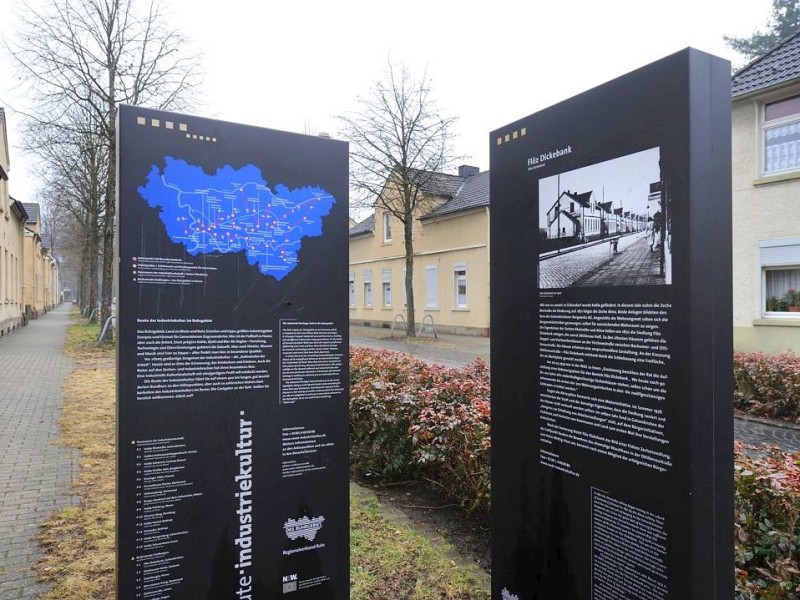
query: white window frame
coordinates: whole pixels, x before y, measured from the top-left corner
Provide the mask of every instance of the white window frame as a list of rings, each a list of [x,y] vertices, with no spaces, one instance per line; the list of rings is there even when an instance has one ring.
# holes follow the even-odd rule
[[[365,270],[363,275],[364,287],[364,305],[366,308],[370,308],[373,306],[372,301],[372,270]]]
[[[790,269],[800,269],[800,237],[794,237],[763,241],[759,242],[759,290],[758,297],[759,301],[758,314],[759,318],[772,319],[776,318],[785,319],[800,319],[800,313],[784,311],[768,311],[766,305],[768,298],[766,290],[767,271]]]
[[[349,271],[349,307],[355,307],[356,303],[355,280],[355,271]]]
[[[427,265],[425,268],[425,305],[426,309],[439,309],[438,279],[438,265]]]
[[[389,243],[392,241],[391,222],[391,211],[383,211],[383,218],[382,222],[383,226],[383,243]]]
[[[456,263],[453,268],[453,284],[454,282],[453,295],[454,307],[457,309],[465,309],[469,308],[468,297],[468,284],[467,267],[466,263]],[[459,302],[459,280],[462,278],[461,273],[463,273],[464,291],[464,298],[463,303]]]
[[[391,269],[382,269],[382,296],[383,306],[386,308],[391,308],[392,304],[391,275]]]
[[[796,142],[795,147],[787,146],[787,151],[790,157],[793,149],[795,153],[794,165],[781,168],[777,168],[767,171],[767,131],[778,128],[785,127],[794,127],[795,132],[800,136],[800,111],[791,115],[767,122],[766,118],[767,106],[796,98],[800,99],[800,94],[794,94],[781,98],[775,98],[765,102],[760,107],[760,130],[759,134],[760,154],[760,167],[761,175],[765,177],[797,172],[800,171],[800,141]]]

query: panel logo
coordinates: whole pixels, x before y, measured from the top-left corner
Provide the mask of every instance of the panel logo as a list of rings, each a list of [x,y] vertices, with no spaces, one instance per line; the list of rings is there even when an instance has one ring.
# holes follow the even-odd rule
[[[520,600],[519,596],[515,594],[512,594],[507,588],[503,588],[501,592],[501,600]]]
[[[284,575],[282,578],[282,588],[284,594],[297,591],[298,589],[298,574],[292,574],[288,575]]]
[[[310,542],[314,541],[318,532],[321,528],[325,520],[324,516],[315,517],[311,518],[304,516],[297,520],[290,518],[285,522],[284,527],[286,535],[290,540],[294,541],[300,538],[304,538]]]
[[[550,160],[562,157],[572,153],[571,145],[562,148],[550,150],[542,153],[538,156],[532,156],[527,159],[527,164],[528,172],[542,167]]]

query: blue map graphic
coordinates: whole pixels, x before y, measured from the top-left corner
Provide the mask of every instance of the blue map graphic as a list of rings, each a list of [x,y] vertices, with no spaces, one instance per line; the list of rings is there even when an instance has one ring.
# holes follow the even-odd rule
[[[147,184],[138,188],[138,192],[152,208],[161,207],[160,217],[171,240],[184,245],[191,256],[212,253],[232,253],[245,251],[249,264],[258,265],[261,273],[281,280],[298,265],[297,255],[303,238],[322,235],[322,219],[329,214],[336,198],[320,187],[308,186],[291,190],[281,183],[271,189],[258,168],[249,164],[237,170],[226,164],[210,176],[201,167],[167,156],[163,173],[153,164],[147,178]]]

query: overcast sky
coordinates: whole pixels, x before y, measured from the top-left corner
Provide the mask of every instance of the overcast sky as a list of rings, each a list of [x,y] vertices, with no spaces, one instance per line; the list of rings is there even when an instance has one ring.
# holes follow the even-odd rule
[[[205,72],[204,100],[196,112],[203,116],[291,131],[337,134],[335,115],[354,108],[356,100],[382,72],[388,57],[431,75],[441,113],[458,117],[456,152],[467,157],[464,162],[488,170],[489,131],[691,45],[741,65],[741,61],[723,44],[722,35],[746,35],[767,24],[771,0],[732,3],[728,0],[674,0],[655,2],[646,0],[494,1],[476,4],[443,0],[406,0],[394,3],[355,0],[288,2],[252,0],[226,0],[209,5],[187,0],[171,0],[171,24],[193,39],[196,48],[202,52]],[[0,106],[7,107],[11,153],[10,191],[22,201],[33,200],[38,184],[30,175],[33,160],[20,152],[17,128],[20,118],[9,107],[24,107],[24,99],[17,97],[4,48],[0,48]],[[15,23],[9,18],[10,8],[20,6],[22,0],[2,0],[0,35],[15,40]]]

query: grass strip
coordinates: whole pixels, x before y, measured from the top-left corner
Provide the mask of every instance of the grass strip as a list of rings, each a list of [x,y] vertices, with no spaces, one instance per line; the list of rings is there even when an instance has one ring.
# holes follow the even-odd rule
[[[45,550],[45,556],[36,567],[39,575],[52,586],[49,592],[41,596],[41,600],[110,600],[114,597],[115,519],[115,384],[114,349],[108,345],[95,346],[100,327],[76,323],[69,329],[65,350],[75,361],[76,368],[65,383],[61,443],[79,449],[81,453],[80,471],[74,490],[78,500],[76,505],[58,511],[44,525],[40,538]],[[351,494],[351,600],[481,600],[489,598],[488,576],[481,577],[450,560],[446,555],[452,550],[442,542],[433,543],[409,527],[395,524],[383,516],[375,496],[361,493],[357,498]]]

